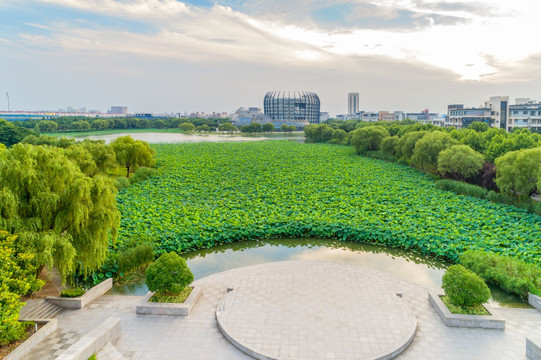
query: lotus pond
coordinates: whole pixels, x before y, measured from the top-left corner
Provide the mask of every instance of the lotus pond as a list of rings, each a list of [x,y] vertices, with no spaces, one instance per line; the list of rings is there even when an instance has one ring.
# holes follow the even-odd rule
[[[436,189],[432,179],[412,168],[355,155],[353,148],[326,144],[302,144],[289,141],[269,141],[264,142],[172,144],[156,144],[157,162],[161,175],[131,186],[118,194],[118,205],[122,215],[119,242],[137,235],[151,237],[158,252],[173,251],[180,253],[248,240],[276,238],[314,237],[383,245],[454,261],[466,249],[482,249],[520,258],[537,264],[541,264],[541,216],[528,214],[525,210],[458,195]]]

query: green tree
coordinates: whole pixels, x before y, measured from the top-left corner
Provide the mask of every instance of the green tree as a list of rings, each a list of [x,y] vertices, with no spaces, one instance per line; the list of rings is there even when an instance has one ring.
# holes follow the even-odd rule
[[[90,140],[86,139],[78,144],[91,154],[94,161],[97,167],[98,173],[103,174],[107,174],[113,169],[117,166],[117,162],[115,152],[111,146],[106,145],[103,140]]]
[[[207,124],[203,124],[204,125],[197,126],[196,129],[198,132],[207,132],[211,129],[210,128]]]
[[[446,149],[458,143],[458,141],[454,139],[447,133],[435,131],[427,134],[416,142],[411,160],[413,164],[423,169],[434,170],[438,167],[438,157],[441,151]]]
[[[91,127],[94,130],[98,130],[96,131],[108,129],[107,128],[109,127],[109,122],[108,122],[105,120],[101,119],[97,119],[92,122]]]
[[[489,129],[489,125],[487,123],[483,122],[474,121],[467,127],[477,132],[484,132],[488,130]]]
[[[111,144],[111,146],[116,156],[117,162],[121,165],[125,166],[127,170],[127,177],[129,178],[131,170],[135,170],[139,167],[143,166],[150,167],[154,166],[154,151],[146,141],[135,140],[129,136],[121,137],[114,140]]]
[[[166,124],[164,120],[158,119],[159,120],[155,120],[152,124],[154,128],[158,129],[162,129],[166,128]]]
[[[391,156],[397,156],[397,146],[400,139],[396,136],[391,136],[382,140],[381,146],[381,150],[383,154]]]
[[[398,143],[396,148],[397,156],[407,161],[409,161],[413,155],[413,151],[415,147],[416,142],[428,133],[427,131],[411,131],[413,132],[408,132],[403,135],[400,139]]]
[[[295,125],[290,125],[288,126],[286,131],[290,133],[296,131],[297,129]]]
[[[218,127],[218,131],[223,132],[227,132],[232,133],[237,131],[239,129],[232,124],[228,122],[221,124]]]
[[[332,136],[332,142],[335,143],[339,144],[344,142],[346,138],[347,134],[346,131],[345,131],[341,129],[337,129],[333,131]]]
[[[36,124],[35,131],[42,133],[52,132],[58,129],[58,125],[56,122],[49,120],[44,120],[40,121]]]
[[[270,133],[272,133],[274,130],[275,129],[274,124],[270,123],[267,123],[262,126],[262,128],[263,132]]]
[[[326,124],[309,124],[304,129],[305,137],[307,142],[317,143],[322,142],[326,142],[330,141],[333,137],[334,132],[333,128]],[[290,127],[286,124],[282,124],[282,128],[286,127],[286,128]],[[281,130],[286,131],[288,130]]]
[[[97,166],[93,158],[92,154],[80,145],[75,145],[68,147],[65,151],[65,155],[73,162],[78,166],[82,173],[86,175],[91,177],[97,174],[98,170]]]
[[[500,191],[509,195],[527,198],[533,194],[538,189],[539,175],[541,168],[541,147],[521,150],[509,152],[502,156],[496,159],[495,163],[497,168],[496,179],[496,183]]]
[[[190,123],[182,123],[180,124],[179,124],[178,128],[185,132],[192,132],[196,130],[196,128],[194,124]]]
[[[40,135],[38,136],[32,135],[25,138],[21,143],[29,144],[34,145],[46,145],[63,148],[67,148],[71,146],[76,145],[76,140],[73,138],[61,137],[60,139],[49,135]]]
[[[90,129],[90,123],[86,121],[82,120],[78,121],[76,121],[71,124],[70,128],[74,130],[85,131],[91,130]]]
[[[0,143],[5,145],[5,146],[9,147],[21,141],[28,136],[36,134],[32,131],[25,128],[19,127],[3,119],[0,119]]]
[[[482,155],[466,145],[455,145],[447,149],[441,151],[438,158],[438,170],[441,174],[462,180],[471,179],[480,173],[484,163],[484,159]]]
[[[382,141],[386,138],[390,136],[388,132],[385,128],[378,126],[369,126],[357,129],[352,132],[351,143],[354,146],[357,153],[361,153],[365,151],[374,150],[380,150]]]
[[[97,175],[91,178],[83,174],[77,165],[68,159],[63,148],[17,144],[3,154],[0,159],[0,227],[18,235],[16,246],[19,252],[34,254],[37,267],[47,264],[55,266],[64,278],[76,271],[86,274],[98,268],[104,260],[108,249],[110,236],[113,242],[116,239],[120,216],[116,206],[116,187],[113,180],[105,176]]]
[[[27,294],[30,291],[38,290],[43,284],[40,280],[36,280],[34,267],[31,265],[32,255],[21,253],[16,253],[14,246],[14,242],[17,237],[5,231],[0,230],[0,331],[0,345],[6,345],[13,341],[20,339],[25,333],[25,329],[24,324],[18,321],[20,309],[26,304],[20,301],[20,297]]]
[[[246,125],[242,126],[241,128],[241,132],[250,133],[257,133],[262,131],[262,127],[260,123],[254,122],[253,123]]]

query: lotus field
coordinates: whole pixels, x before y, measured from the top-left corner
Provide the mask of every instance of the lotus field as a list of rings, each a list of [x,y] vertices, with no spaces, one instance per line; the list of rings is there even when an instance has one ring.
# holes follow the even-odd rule
[[[263,142],[155,145],[161,175],[129,187],[118,194],[118,202],[122,215],[120,242],[137,234],[152,237],[158,250],[183,252],[248,239],[286,237],[322,237],[373,243],[403,248],[456,261],[458,255],[468,249],[483,249],[517,257],[541,265],[541,218],[516,208],[458,195],[436,189],[432,180],[413,168],[357,156],[352,147],[323,144],[302,144],[286,141]]]

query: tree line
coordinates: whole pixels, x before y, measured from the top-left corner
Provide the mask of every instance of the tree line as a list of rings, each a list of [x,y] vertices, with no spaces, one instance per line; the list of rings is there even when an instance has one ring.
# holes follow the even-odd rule
[[[516,200],[529,202],[532,195],[541,192],[541,135],[525,129],[516,130],[509,133],[503,129],[491,128],[486,123],[474,122],[467,128],[458,130],[414,123],[410,121],[392,122],[364,123],[333,120],[329,123],[309,126],[305,129],[306,142],[327,142],[354,146],[358,154],[401,162],[441,177],[475,185],[494,191],[498,191]]]

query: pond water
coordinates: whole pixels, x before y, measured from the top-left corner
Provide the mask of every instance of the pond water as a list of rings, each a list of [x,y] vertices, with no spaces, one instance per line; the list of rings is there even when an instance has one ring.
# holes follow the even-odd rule
[[[291,140],[300,142],[304,142],[304,134],[266,134],[262,135],[246,134],[192,134],[177,133],[155,132],[127,132],[108,134],[96,135],[74,136],[78,140],[82,140],[86,139],[95,140],[104,140],[107,144],[119,137],[130,135],[133,139],[145,141],[151,143],[182,143],[205,142],[234,142],[253,141],[276,140]]]
[[[318,260],[352,264],[383,272],[415,283],[431,290],[437,291],[441,289],[441,278],[449,264],[440,260],[420,255],[407,251],[374,245],[334,240],[312,239],[276,239],[272,240],[246,241],[183,254],[189,267],[193,273],[196,280],[220,272],[240,267],[276,261],[297,260]],[[497,306],[528,307],[528,305],[516,296],[506,293],[497,288],[491,288],[492,295],[491,304]],[[140,282],[132,285],[114,287],[110,292],[111,294],[144,295],[149,290],[142,279]]]

